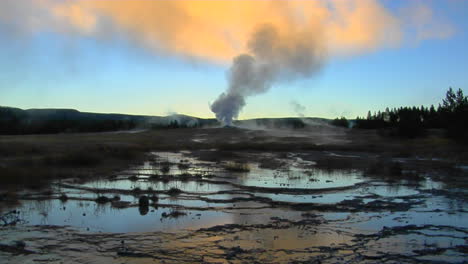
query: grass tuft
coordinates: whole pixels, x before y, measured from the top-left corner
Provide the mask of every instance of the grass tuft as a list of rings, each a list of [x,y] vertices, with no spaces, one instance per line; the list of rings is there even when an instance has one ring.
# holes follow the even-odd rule
[[[229,171],[236,172],[248,172],[250,171],[250,167],[249,164],[245,163],[232,162],[228,162],[224,165],[224,169]]]
[[[177,188],[173,187],[174,188],[170,188],[167,192],[168,195],[172,196],[176,196],[180,194],[181,192],[182,194],[182,190],[181,190]]]

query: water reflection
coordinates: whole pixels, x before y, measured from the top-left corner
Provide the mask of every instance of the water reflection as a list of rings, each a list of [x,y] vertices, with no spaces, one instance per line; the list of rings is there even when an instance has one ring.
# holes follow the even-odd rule
[[[292,188],[315,189],[332,188],[350,186],[364,181],[362,173],[357,171],[328,171],[316,169],[299,169],[295,168],[286,170],[275,170],[259,168],[257,164],[253,164],[250,173],[232,173],[233,177],[229,181],[247,186],[254,186],[274,188]]]
[[[390,201],[396,203],[403,203],[408,199],[415,199],[420,202],[408,212],[359,213],[345,214],[330,212],[312,212],[323,214],[327,221],[345,221],[349,228],[360,232],[380,230],[384,226],[396,226],[409,223],[416,224],[450,224],[465,227],[466,217],[464,210],[468,205],[464,200],[425,193],[433,189],[442,188],[442,184],[426,179],[421,181],[419,185],[411,184],[403,181],[390,183],[374,180],[370,182],[358,171],[327,171],[301,166],[301,160],[296,159],[290,169],[272,169],[260,168],[256,163],[250,164],[250,171],[241,173],[226,171],[221,164],[202,162],[183,153],[157,153],[159,158],[124,172],[115,179],[93,181],[76,186],[91,189],[58,188],[59,192],[68,194],[69,200],[65,202],[58,200],[24,201],[20,209],[23,218],[33,225],[68,225],[97,231],[116,232],[166,231],[170,230],[191,229],[227,224],[266,224],[272,222],[272,217],[288,219],[296,221],[303,219],[303,211],[297,211],[275,205],[274,202],[305,203],[334,205],[347,200],[360,199],[364,202],[377,201]],[[306,233],[310,231],[290,230],[251,234],[253,240],[260,239],[264,246],[285,248],[289,245],[295,247],[304,239],[303,243],[315,244],[311,237],[319,238],[320,234]],[[316,194],[287,193],[259,191],[242,187],[282,188],[287,189],[295,188],[317,190]],[[141,195],[148,195],[145,191],[158,191],[157,205],[152,201],[142,202]],[[97,203],[93,200],[102,195],[110,198],[118,195],[118,202]],[[201,178],[185,180],[179,178],[180,173],[201,174]],[[330,241],[340,243],[348,239],[339,236],[332,239],[330,235],[324,237],[318,242]],[[183,192],[171,196],[167,191],[174,187]],[[169,177],[154,179],[154,175],[164,175]],[[164,173],[161,168],[167,165],[169,169]],[[283,238],[281,243],[275,236]]]
[[[144,216],[145,215],[149,212],[149,206],[147,205],[141,205],[138,207],[140,215]]]

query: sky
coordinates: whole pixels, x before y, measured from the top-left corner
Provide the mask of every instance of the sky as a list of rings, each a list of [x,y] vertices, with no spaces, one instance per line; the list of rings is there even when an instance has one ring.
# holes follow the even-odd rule
[[[233,81],[231,67],[233,59],[242,54],[249,54],[261,70],[265,64],[274,65],[273,75],[261,89],[248,87],[244,89],[245,105],[240,105],[239,119],[270,117],[306,116],[331,118],[342,116],[349,118],[366,115],[368,110],[375,111],[391,107],[439,104],[449,87],[461,88],[468,92],[468,16],[468,1],[460,0],[380,0],[335,0],[325,1],[289,0],[20,0],[1,0],[0,5],[0,105],[23,108],[71,108],[87,112],[165,115],[176,113],[206,118],[216,117],[209,107],[223,94],[232,92]],[[264,39],[257,34],[263,25],[270,25],[276,30],[275,41],[266,47],[274,56],[264,56],[265,46],[259,51],[251,43]],[[309,66],[307,59],[314,60]]]

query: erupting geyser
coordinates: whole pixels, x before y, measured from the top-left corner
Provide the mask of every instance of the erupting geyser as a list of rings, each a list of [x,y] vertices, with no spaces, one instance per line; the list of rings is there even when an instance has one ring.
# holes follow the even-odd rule
[[[237,118],[241,110],[246,105],[245,101],[246,97],[267,92],[274,83],[312,76],[320,70],[326,58],[325,46],[323,40],[321,27],[318,26],[292,32],[280,32],[273,25],[267,24],[258,28],[251,37],[248,46],[249,54],[240,54],[233,59],[233,63],[228,73],[228,87],[227,91],[221,94],[211,106],[211,110],[216,114],[216,118],[225,125],[232,125],[232,121]]]

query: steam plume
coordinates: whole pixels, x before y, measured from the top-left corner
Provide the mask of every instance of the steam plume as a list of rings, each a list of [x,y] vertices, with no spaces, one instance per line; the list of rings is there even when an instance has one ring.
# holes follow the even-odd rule
[[[305,117],[304,112],[306,109],[306,107],[302,105],[298,102],[294,100],[293,99],[290,103],[295,113],[300,117]]]
[[[233,59],[233,63],[229,71],[228,78],[228,87],[227,91],[221,94],[215,102],[211,105],[211,109],[216,115],[217,119],[227,125],[231,125],[233,119],[236,119],[244,106],[246,97],[267,92],[273,84],[283,81],[292,80],[303,77],[309,77],[315,74],[320,70],[326,59],[326,55],[321,28],[318,26],[308,28],[308,30],[293,32],[279,32],[276,27],[270,24],[266,24],[258,28],[253,34],[248,43],[250,54],[240,54]]]

